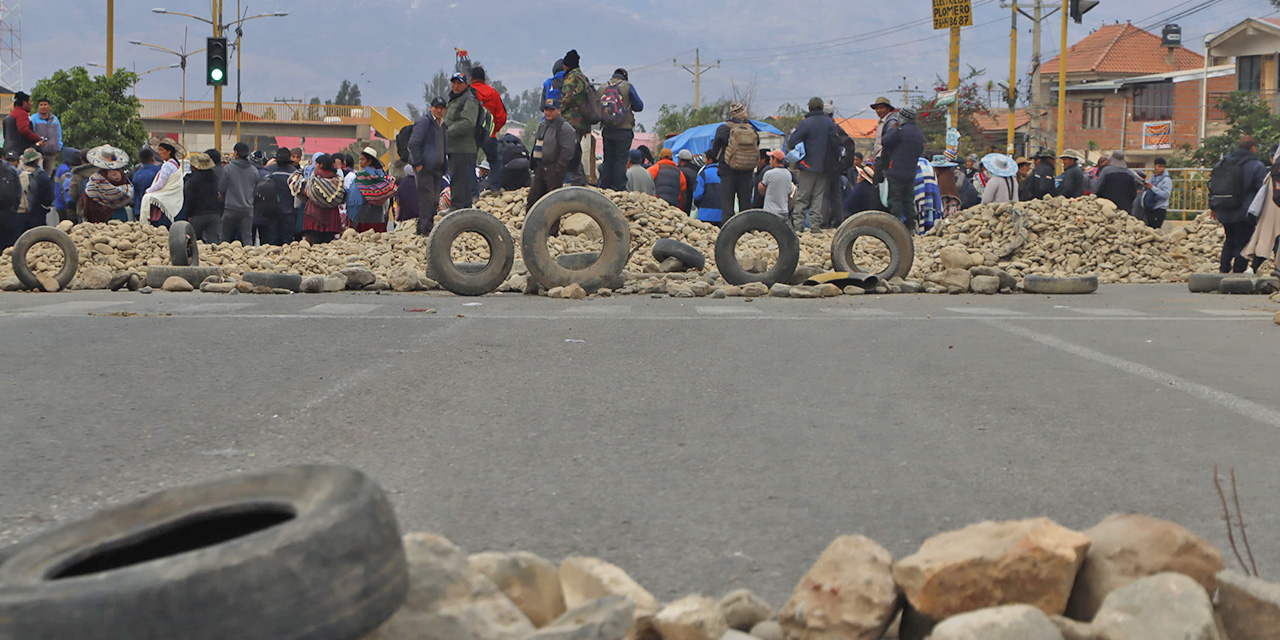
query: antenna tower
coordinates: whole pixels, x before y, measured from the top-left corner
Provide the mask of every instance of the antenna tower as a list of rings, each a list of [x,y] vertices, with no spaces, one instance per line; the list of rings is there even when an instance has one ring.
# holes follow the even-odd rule
[[[21,0],[0,0],[0,84],[9,90],[16,91],[25,89],[23,76],[21,22]]]

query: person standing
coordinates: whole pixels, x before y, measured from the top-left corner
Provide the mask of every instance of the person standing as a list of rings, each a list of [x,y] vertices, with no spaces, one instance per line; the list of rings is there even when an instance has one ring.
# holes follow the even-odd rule
[[[896,112],[896,108],[892,106],[891,101],[886,97],[878,97],[870,106],[877,115],[879,119],[876,126],[874,142],[871,157],[871,161],[875,167],[881,166],[881,157],[883,149],[883,136],[888,126],[890,115]]]
[[[124,211],[133,201],[132,185],[126,176],[124,170],[129,164],[128,155],[122,150],[108,145],[104,145],[90,150],[87,154],[88,163],[96,170],[87,177],[78,204],[78,210],[86,222],[104,223],[114,219],[128,221]]]
[[[30,115],[32,129],[39,135],[44,142],[40,149],[43,155],[43,168],[48,173],[54,172],[58,164],[59,154],[63,146],[63,134],[61,122],[57,116],[51,113],[51,103],[49,99],[43,97],[37,100],[37,113]]]
[[[1099,176],[1108,164],[1110,155],[1109,152],[1103,154],[1097,161],[1093,167],[1086,171],[1086,194],[1095,194],[1098,186]]]
[[[697,206],[697,219],[711,224],[719,228],[722,224],[720,201],[721,192],[719,188],[718,165],[713,161],[708,164],[697,173],[695,180],[696,184],[691,197]]]
[[[153,183],[161,168],[155,161],[155,153],[149,145],[140,148],[138,155],[139,164],[133,173],[131,180],[134,192],[134,216],[139,222],[147,219],[141,208],[142,198]]]
[[[655,187],[655,196],[674,207],[683,209],[683,196],[686,189],[686,179],[684,174],[674,162],[672,151],[665,147],[659,154],[659,160],[656,164],[649,168],[649,172],[654,181]]]
[[[601,183],[603,189],[626,190],[628,157],[634,137],[635,113],[644,111],[644,104],[630,80],[626,68],[617,68],[610,80],[601,89],[600,94],[602,118],[603,165]]]
[[[981,163],[982,168],[988,175],[981,202],[985,204],[1017,202],[1019,196],[1016,178],[1017,172],[1016,160],[1004,154],[992,153],[984,157]]]
[[[771,167],[764,175],[758,188],[764,197],[762,207],[765,211],[776,215],[788,221],[794,229],[795,225],[790,219],[790,200],[793,184],[792,173],[784,167],[785,155],[781,149],[771,151],[770,160]]]
[[[216,164],[207,152],[191,154],[189,160],[192,171],[186,177],[183,189],[183,208],[195,235],[200,241],[210,245],[219,244],[221,240],[223,205],[220,200],[219,181],[214,169]]]
[[[443,124],[447,133],[446,149],[448,154],[451,192],[451,210],[470,208],[473,204],[472,183],[475,173],[478,146],[475,133],[477,120],[483,107],[473,91],[468,86],[466,76],[456,72],[451,78],[451,90]]]
[[[1042,150],[1035,155],[1036,165],[1022,186],[1020,193],[1023,201],[1037,200],[1045,197],[1054,195],[1056,188],[1054,160],[1054,154],[1048,150]]]
[[[443,98],[437,97],[432,100],[429,111],[416,122],[409,143],[410,161],[414,171],[418,209],[417,226],[418,235],[426,236],[430,234],[438,208],[446,162],[447,133],[443,126],[443,120],[447,107]]]
[[[856,144],[844,129],[834,121],[834,105],[827,102],[824,106],[824,114],[833,122],[832,130],[835,136],[827,151],[825,176],[826,184],[823,201],[820,228],[833,229],[840,224],[843,195],[843,185],[842,178],[856,150]]]
[[[763,209],[763,204],[764,195],[759,186],[765,173],[771,168],[770,163],[771,149],[760,149],[756,168],[752,171],[751,190],[752,196],[750,205],[752,209]]]
[[[759,144],[759,135],[751,121],[746,106],[740,103],[731,103],[728,109],[728,120],[717,128],[711,147],[707,155],[708,160],[717,163],[720,181],[722,222],[726,222],[738,211],[745,211],[752,208],[752,174],[758,164]]]
[[[3,121],[4,145],[4,151],[20,154],[27,148],[35,148],[42,149],[46,142],[37,132],[33,130],[30,116],[31,106],[31,97],[24,92],[20,91],[14,94],[14,105],[10,113]]]
[[[971,154],[966,158],[964,172],[965,176],[968,180],[977,184],[981,184],[982,164],[979,158],[976,154]]]
[[[221,219],[221,238],[223,242],[233,242],[239,240],[243,246],[252,246],[254,241],[253,230],[253,217],[255,189],[259,179],[258,171],[249,160],[250,149],[245,142],[237,142],[233,148],[235,158],[224,169],[224,209]]]
[[[1152,174],[1144,183],[1141,203],[1144,214],[1144,220],[1147,226],[1153,229],[1161,229],[1167,218],[1167,211],[1172,193],[1173,186],[1171,177],[1167,174],[1167,159],[1158,156],[1154,161]]]
[[[1019,156],[1016,160],[1018,168],[1018,172],[1016,177],[1018,184],[1020,196],[1023,200],[1028,200],[1029,192],[1024,191],[1025,186],[1032,173],[1033,165],[1031,161],[1024,157]]]
[[[563,186],[574,154],[573,150],[577,137],[575,129],[563,118],[560,101],[552,98],[545,101],[543,107],[544,119],[537,130],[531,162],[534,170],[526,205],[526,213],[545,195]]]
[[[331,242],[342,229],[339,205],[345,202],[345,194],[343,186],[343,177],[338,173],[333,157],[327,154],[321,154],[314,161],[315,168],[306,182],[304,193],[306,201],[304,212],[303,229],[303,236],[311,245]]]
[[[1250,259],[1249,270],[1257,272],[1267,259],[1277,260],[1277,250],[1280,246],[1280,191],[1275,188],[1280,182],[1280,147],[1273,154],[1271,167],[1269,167],[1268,174],[1249,211],[1250,216],[1257,218],[1252,236],[1241,253],[1243,257]],[[1280,269],[1273,269],[1271,276],[1280,276]]]
[[[394,184],[388,177],[381,162],[377,156],[377,151],[371,147],[365,147],[360,154],[353,188],[347,192],[347,209],[351,225],[357,232],[372,231],[385,234],[387,227],[387,204],[394,192]]]
[[[684,176],[685,187],[681,197],[681,208],[686,213],[691,213],[694,202],[694,193],[700,173],[699,168],[694,162],[692,152],[688,149],[682,149],[677,155],[677,165]],[[718,188],[719,181],[717,177],[716,183]]]
[[[1064,168],[1063,173],[1057,178],[1056,183],[1055,195],[1067,198],[1078,198],[1084,195],[1087,179],[1079,163],[1081,159],[1078,153],[1070,149],[1063,151],[1061,158]]]
[[[67,178],[76,166],[80,165],[80,150],[65,146],[61,154],[62,162],[53,175],[55,194],[54,208],[60,220],[73,220],[75,209],[74,203],[70,202],[69,185]]]
[[[177,142],[167,138],[153,145],[161,162],[160,170],[140,202],[139,220],[144,220],[155,226],[169,227],[171,223],[184,208],[185,200],[185,192],[184,177],[180,160],[186,153]]]
[[[54,190],[53,181],[48,172],[43,168],[44,156],[38,149],[28,149],[23,153],[21,170],[27,175],[26,200],[26,214],[22,223],[23,231],[47,224],[47,216],[53,204],[54,198]]]
[[[481,104],[493,117],[493,130],[490,136],[484,140],[481,147],[490,166],[490,173],[481,189],[496,191],[501,190],[503,166],[498,148],[498,135],[507,122],[508,115],[500,94],[491,85],[487,84],[487,71],[481,66],[475,66],[472,70],[471,87]]]
[[[581,186],[587,183],[582,162],[582,141],[591,134],[592,124],[587,120],[585,112],[589,95],[589,81],[581,69],[579,52],[570,49],[563,58],[565,73],[562,90],[561,105],[562,115],[575,130],[578,144],[569,165],[569,183]]]
[[[292,152],[287,148],[281,148],[276,151],[274,169],[266,179],[273,188],[269,191],[274,197],[274,202],[265,203],[275,208],[268,212],[264,212],[265,228],[262,234],[262,243],[269,245],[283,245],[289,243],[293,238],[297,224],[297,208],[294,201],[294,197],[289,188],[289,179],[298,170],[292,159]]]
[[[804,144],[804,154],[798,165],[798,189],[796,210],[804,229],[812,231],[822,225],[824,199],[827,183],[826,172],[830,147],[835,142],[834,123],[824,112],[824,101],[819,97],[814,97],[808,102],[809,111],[805,118],[796,126],[788,140],[788,146],[794,149]],[[913,186],[915,173],[914,160],[911,174]]]
[[[1249,268],[1248,259],[1242,255],[1255,230],[1256,220],[1248,215],[1248,208],[1264,181],[1268,172],[1266,165],[1256,156],[1256,139],[1252,136],[1246,135],[1241,137],[1236,148],[1225,155],[1214,167],[1209,180],[1210,196],[1210,208],[1215,219],[1221,223],[1224,231],[1224,241],[1220,261],[1220,273],[1243,273]]]
[[[922,156],[924,149],[924,137],[916,122],[916,114],[914,110],[905,107],[897,111],[898,117],[893,119],[884,135],[882,157],[887,160],[887,166],[882,170],[888,181],[888,190],[887,203],[891,214],[897,216],[914,235],[916,227],[916,210],[914,202],[914,190],[918,159]]]
[[[656,194],[654,180],[644,166],[643,153],[637,149],[629,151],[626,175],[626,191],[644,193],[652,196]]]
[[[1094,190],[1098,198],[1111,201],[1119,210],[1130,212],[1136,198],[1141,182],[1137,175],[1127,167],[1124,152],[1118,150],[1112,152],[1108,163],[1098,175],[1097,183]]]
[[[14,168],[9,162],[0,162],[0,250],[11,247],[24,232],[18,210],[24,195],[21,186],[21,177],[18,169]]]

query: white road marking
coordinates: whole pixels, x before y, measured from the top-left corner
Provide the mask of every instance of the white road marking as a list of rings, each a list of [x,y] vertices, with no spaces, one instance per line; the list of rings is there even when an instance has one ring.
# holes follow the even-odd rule
[[[1280,411],[1254,402],[1241,397],[1164,372],[1142,364],[1107,354],[1023,327],[996,320],[987,320],[989,324],[1042,345],[1057,349],[1082,358],[1106,365],[1165,386],[1171,387],[1193,396],[1216,404],[1244,416],[1275,427],[1280,427]]]
[[[227,312],[236,311],[255,306],[256,303],[197,303],[193,304],[189,304],[175,305],[165,311],[176,313],[196,313]]]
[[[844,317],[860,317],[864,318],[879,317],[897,317],[902,314],[877,308],[820,308],[821,312],[826,314]]]
[[[114,300],[116,301],[71,301],[13,310],[9,313],[63,314],[83,313],[107,308],[131,305],[133,301]]]
[[[629,314],[632,310],[630,306],[622,305],[611,305],[607,306],[587,306],[568,308],[563,310],[564,315],[599,316],[607,316],[614,317]]]
[[[764,312],[757,308],[718,306],[699,306],[695,308],[696,312],[703,315],[716,316],[756,316],[760,315]]]
[[[1212,316],[1229,317],[1244,317],[1268,315],[1272,314],[1272,311],[1264,310],[1221,310],[1199,309],[1198,312]]]
[[[349,303],[323,303],[300,311],[299,314],[350,315],[359,315],[366,314],[379,309],[382,305]]]
[[[970,315],[994,317],[1008,317],[1025,316],[1029,314],[1005,308],[993,307],[953,307],[945,309],[951,312]]]
[[[1092,316],[1109,317],[1134,317],[1147,316],[1148,314],[1134,310],[1118,308],[1069,308],[1074,312]]]

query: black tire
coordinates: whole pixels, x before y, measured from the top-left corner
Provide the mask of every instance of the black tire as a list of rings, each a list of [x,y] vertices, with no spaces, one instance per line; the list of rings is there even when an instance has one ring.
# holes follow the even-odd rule
[[[656,261],[660,263],[671,257],[679,259],[688,269],[703,270],[706,265],[706,256],[693,247],[689,245],[670,238],[660,238],[654,245],[652,253]]]
[[[243,274],[242,279],[255,286],[265,286],[274,289],[286,289],[294,293],[301,293],[302,276],[298,274],[260,272],[248,272]]]
[[[210,276],[222,276],[221,267],[213,266],[169,266],[157,265],[147,267],[146,280],[146,285],[153,288],[160,288],[169,277],[176,276],[181,277],[198,289],[201,283]]]
[[[0,566],[0,637],[32,639],[280,639],[336,640],[361,637],[390,617],[404,602],[407,590],[406,560],[395,515],[383,491],[360,471],[336,466],[294,466],[160,492],[129,504],[109,508],[42,534],[8,549]]]
[[[535,203],[525,218],[521,246],[522,256],[532,282],[544,290],[577,283],[589,293],[616,282],[626,265],[630,250],[630,230],[627,220],[617,206],[600,191],[583,187],[565,187],[550,192]],[[592,218],[602,231],[603,244],[599,259],[587,269],[571,270],[561,266],[552,258],[547,242],[551,227],[563,216],[572,213],[582,213]]]
[[[867,211],[852,216],[839,226],[833,238],[831,253],[834,271],[870,273],[854,262],[852,252],[857,238],[867,236],[873,237],[884,243],[889,249],[889,264],[883,271],[873,274],[886,281],[895,277],[907,278],[914,264],[914,239],[912,234],[899,219],[887,213],[876,211]]]
[[[1201,293],[1217,293],[1223,278],[1236,274],[1224,273],[1195,273],[1188,276],[1188,288],[1190,292]]]
[[[40,226],[31,229],[23,233],[14,244],[12,254],[12,267],[16,277],[28,289],[41,289],[40,284],[27,262],[27,254],[34,245],[43,242],[54,243],[63,253],[63,266],[53,277],[64,290],[74,278],[78,270],[79,262],[78,250],[68,234],[54,227]]]
[[[581,253],[563,254],[557,257],[556,261],[559,266],[569,270],[580,270],[588,268],[599,260],[599,252],[579,252]],[[602,288],[607,288],[615,291],[625,286],[625,275],[619,274],[617,278],[612,281],[605,284]]]
[[[436,225],[429,236],[427,260],[428,273],[445,289],[458,295],[471,296],[483,295],[496,290],[508,277],[514,263],[515,251],[514,242],[506,226],[493,215],[478,209],[465,209],[451,213]],[[467,232],[473,232],[482,236],[489,245],[490,261],[482,268],[476,272],[463,271],[451,258],[451,247],[458,236]]]
[[[759,209],[738,213],[723,224],[716,241],[715,248],[716,264],[722,278],[731,285],[740,285],[755,282],[761,282],[768,286],[789,281],[799,264],[799,238],[782,217]],[[754,231],[765,232],[772,236],[778,244],[778,259],[769,270],[763,273],[749,272],[742,268],[736,257],[736,245],[741,236]]]
[[[1221,279],[1218,289],[1219,292],[1225,294],[1254,294],[1257,290],[1257,285],[1253,276],[1238,274],[1226,274],[1227,277]]]
[[[172,224],[169,233],[169,245],[170,261],[173,266],[199,266],[199,256],[197,240],[193,227],[188,221],[177,221]]]
[[[1096,275],[1057,278],[1032,274],[1025,277],[1023,281],[1023,291],[1030,293],[1057,295],[1080,294],[1088,294],[1096,292],[1098,285],[1098,280]]]

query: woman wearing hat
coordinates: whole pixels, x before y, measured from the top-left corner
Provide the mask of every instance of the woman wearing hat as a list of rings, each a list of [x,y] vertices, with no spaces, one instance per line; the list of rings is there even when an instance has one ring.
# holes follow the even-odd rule
[[[1018,201],[1018,187],[1016,179],[1017,165],[1014,159],[1004,154],[992,153],[984,157],[981,162],[983,172],[988,176],[987,184],[982,197],[982,204],[1013,202]]]
[[[223,205],[220,192],[218,175],[214,170],[216,163],[206,152],[192,154],[189,159],[192,170],[185,180],[184,189],[184,210],[195,234],[199,240],[207,244],[219,244],[221,241]]]
[[[185,155],[185,150],[175,141],[166,138],[162,140],[153,140],[151,144],[161,162],[161,167],[150,186],[142,197],[137,214],[140,220],[145,220],[156,226],[168,227],[184,206],[184,177],[180,161]]]
[[[396,191],[395,184],[386,174],[375,150],[368,146],[361,151],[358,162],[359,168],[355,175],[353,186],[348,192],[346,204],[351,226],[358,232],[369,230],[385,234],[387,226],[387,204]]]
[[[133,188],[123,170],[129,163],[128,155],[122,150],[108,145],[104,145],[90,150],[87,155],[88,163],[98,169],[88,178],[79,202],[79,210],[86,222],[104,223],[115,217],[127,221],[124,208],[133,202]]]
[[[310,176],[306,178],[303,194],[306,201],[303,219],[303,237],[311,244],[319,244],[331,241],[342,231],[339,205],[345,203],[346,196],[342,176],[338,174],[333,157],[327,154],[321,154],[315,158]]]

